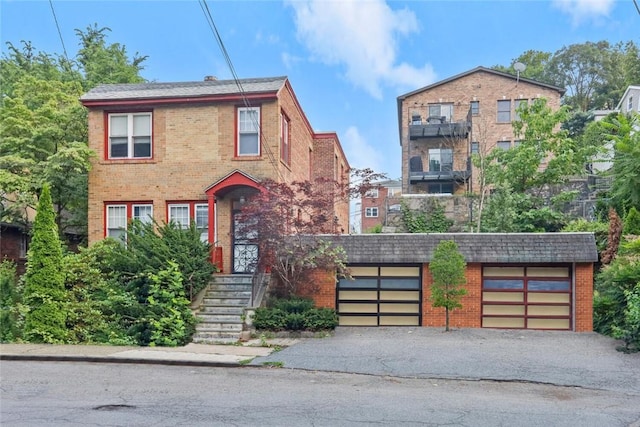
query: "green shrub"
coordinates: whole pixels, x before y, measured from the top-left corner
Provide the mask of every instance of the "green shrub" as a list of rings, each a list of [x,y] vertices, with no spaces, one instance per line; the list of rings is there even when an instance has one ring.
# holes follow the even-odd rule
[[[148,300],[149,317],[148,322],[150,333],[149,346],[176,346],[188,343],[195,330],[195,319],[189,307],[190,302],[185,296],[182,281],[182,275],[178,269],[178,264],[169,261],[167,268],[160,271],[156,274],[150,274],[150,289]]]
[[[593,232],[595,237],[597,249],[599,253],[605,250],[607,246],[609,227],[608,223],[597,221],[589,221],[583,218],[582,218],[571,221],[563,227],[561,231],[566,232]]]
[[[315,331],[333,329],[338,325],[338,317],[334,309],[326,308],[321,308],[319,309],[315,308],[305,312],[305,329]]]
[[[306,313],[288,313],[286,316],[286,322],[285,326],[287,330],[296,331],[304,329]]]
[[[621,350],[628,353],[640,351],[640,283],[637,283],[633,289],[624,291],[627,305],[624,311],[624,321],[621,327],[613,326],[613,337],[624,340],[624,346]]]
[[[256,329],[278,331],[284,329],[286,325],[286,321],[287,313],[277,308],[269,308],[261,307],[256,309],[253,319],[253,324]]]
[[[632,235],[640,235],[640,214],[636,208],[632,207],[627,214],[624,219],[624,223],[623,234]]]
[[[313,308],[314,306],[314,301],[310,299],[306,298],[292,298],[288,299],[278,299],[273,302],[272,307],[279,309],[287,313],[303,313]]]
[[[19,338],[20,334],[18,323],[18,318],[19,314],[18,309],[19,297],[17,289],[17,282],[16,265],[12,262],[5,260],[0,263],[0,342],[11,342]]]

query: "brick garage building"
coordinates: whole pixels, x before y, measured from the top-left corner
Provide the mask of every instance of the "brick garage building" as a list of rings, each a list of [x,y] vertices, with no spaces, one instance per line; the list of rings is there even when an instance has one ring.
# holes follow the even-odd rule
[[[430,297],[431,277],[428,266],[437,243],[443,240],[455,240],[466,261],[467,295],[462,298],[463,308],[450,313],[450,323],[453,327],[476,328],[480,327],[592,331],[594,262],[598,259],[593,233],[515,233],[493,234],[452,233],[448,234],[381,234],[320,237],[332,241],[346,250],[349,266],[355,280],[343,279],[337,281],[331,274],[318,274],[316,283],[318,290],[313,296],[318,306],[337,308],[342,326],[419,326],[444,327],[444,309],[432,307]]]
[[[321,177],[349,182],[349,165],[335,132],[318,133],[313,130],[286,76],[238,80],[218,80],[211,78],[198,82],[123,84],[100,85],[81,97],[82,104],[89,109],[89,145],[97,154],[89,174],[88,238],[90,244],[108,236],[119,237],[124,235],[128,221],[135,219],[148,221],[153,218],[161,223],[174,221],[186,227],[195,221],[203,239],[215,245],[215,261],[225,273],[251,272],[257,248],[235,233],[238,209],[260,188],[260,181],[267,179],[282,182],[311,180]],[[339,230],[348,230],[349,208],[347,200],[338,200],[331,214],[338,218]]]

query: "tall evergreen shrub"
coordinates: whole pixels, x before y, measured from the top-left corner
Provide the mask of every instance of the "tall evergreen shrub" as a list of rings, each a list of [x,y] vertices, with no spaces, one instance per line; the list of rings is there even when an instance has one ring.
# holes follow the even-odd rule
[[[27,269],[25,277],[25,288],[23,300],[28,309],[25,318],[24,337],[28,342],[57,343],[64,342],[66,338],[66,324],[64,274],[62,268],[62,249],[54,214],[49,186],[45,185],[42,190],[32,231],[32,237],[27,259]]]

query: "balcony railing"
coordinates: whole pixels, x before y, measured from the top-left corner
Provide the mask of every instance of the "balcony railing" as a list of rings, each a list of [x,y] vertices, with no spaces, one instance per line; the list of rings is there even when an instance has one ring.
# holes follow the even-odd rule
[[[443,120],[446,118],[438,118],[438,120],[431,118],[426,123],[414,121],[409,125],[409,134],[410,140],[415,140],[425,138],[467,138],[468,135],[471,129],[471,123],[467,121],[453,122],[447,122]]]
[[[446,171],[430,172],[410,171],[410,183],[414,184],[420,182],[466,182],[470,176],[470,172],[465,170],[466,171]]]

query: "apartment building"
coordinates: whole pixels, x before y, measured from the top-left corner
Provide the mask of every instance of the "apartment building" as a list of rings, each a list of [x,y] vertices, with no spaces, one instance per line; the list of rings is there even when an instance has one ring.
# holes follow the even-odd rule
[[[386,180],[375,184],[376,187],[369,191],[361,200],[360,219],[361,231],[365,233],[373,229],[378,226],[384,226],[388,225],[388,219],[390,215],[400,212],[400,206],[402,191],[402,182],[399,180]]]
[[[198,82],[125,84],[100,85],[83,95],[80,100],[88,110],[89,146],[99,155],[94,159],[89,177],[88,238],[90,244],[106,237],[122,237],[130,220],[174,222],[186,227],[195,222],[203,239],[214,246],[213,260],[223,272],[244,273],[253,271],[258,247],[235,231],[239,226],[237,214],[243,203],[247,203],[251,195],[261,190],[260,182],[268,178],[278,182],[302,181],[325,177],[348,183],[349,166],[336,132],[314,132],[298,100],[287,77],[221,80],[210,77]],[[333,213],[340,225],[337,231],[348,230],[349,211],[348,200],[336,202]]]
[[[497,147],[508,149],[518,144],[512,129],[512,121],[517,119],[517,109],[520,104],[530,102],[537,98],[546,98],[549,106],[554,109],[560,108],[560,101],[565,89],[483,67],[473,69],[397,97],[399,138],[402,149],[402,192],[406,194],[461,194],[477,190],[477,172],[469,159],[472,153],[487,153]]]

